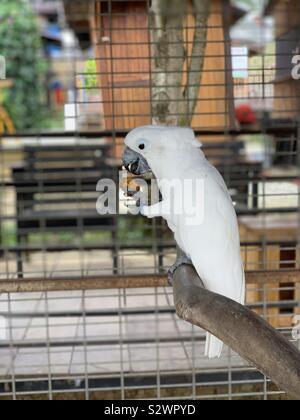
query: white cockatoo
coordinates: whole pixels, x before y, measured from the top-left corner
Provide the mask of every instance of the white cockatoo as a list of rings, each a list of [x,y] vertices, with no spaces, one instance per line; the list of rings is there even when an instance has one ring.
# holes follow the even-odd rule
[[[192,129],[186,128],[150,126],[135,129],[129,133],[125,140],[126,147],[123,159],[125,167],[134,174],[141,175],[151,170],[155,176],[162,196],[162,201],[151,206],[146,206],[141,209],[141,213],[149,218],[158,217],[165,218],[170,228],[174,233],[176,242],[194,267],[208,290],[225,296],[242,304],[245,300],[245,279],[244,270],[241,258],[239,233],[236,213],[229,193],[222,177],[215,167],[207,161],[201,148],[202,144],[196,139]],[[201,203],[198,205],[203,207],[203,211],[198,214],[191,224],[191,215],[188,211],[176,212],[165,209],[173,209],[171,201],[180,201],[180,197],[176,197],[177,192],[175,188],[170,195],[170,188],[165,188],[166,181],[179,180],[183,182],[186,180],[201,181],[202,189]],[[220,357],[222,352],[223,344],[219,339],[208,333],[206,343],[206,355],[210,358]],[[171,274],[182,263],[188,262],[180,258],[172,269]]]

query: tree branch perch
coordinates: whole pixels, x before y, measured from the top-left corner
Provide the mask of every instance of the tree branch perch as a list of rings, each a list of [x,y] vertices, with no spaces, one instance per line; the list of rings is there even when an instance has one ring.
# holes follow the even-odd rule
[[[286,392],[293,399],[300,400],[300,354],[297,349],[263,319],[247,308],[229,299],[211,292],[205,289],[202,282],[193,267],[182,265],[176,271],[174,277],[174,299],[177,315],[182,319],[211,333],[216,336],[270,379],[282,390]]]

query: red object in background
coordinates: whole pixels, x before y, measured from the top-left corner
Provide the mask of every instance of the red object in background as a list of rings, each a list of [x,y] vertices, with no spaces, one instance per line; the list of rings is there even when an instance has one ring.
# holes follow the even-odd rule
[[[243,104],[236,107],[236,117],[240,124],[253,124],[257,122],[257,118],[255,113],[250,105],[246,104]]]
[[[49,86],[51,94],[51,98],[54,105],[61,106],[63,106],[65,102],[65,92],[62,84],[60,81],[54,80],[56,81],[51,82]]]
[[[55,101],[57,105],[63,105],[64,103],[64,92],[62,88],[60,87],[59,87],[54,90],[55,94]]]

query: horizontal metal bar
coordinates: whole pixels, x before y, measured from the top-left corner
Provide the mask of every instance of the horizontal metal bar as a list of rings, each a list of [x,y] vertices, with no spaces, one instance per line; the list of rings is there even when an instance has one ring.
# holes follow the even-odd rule
[[[262,99],[260,95],[253,95],[249,98],[244,96],[229,96],[223,97],[216,93],[215,96],[211,96],[206,98],[199,98],[197,103],[210,102],[215,100],[227,102],[236,101],[248,99],[254,100],[271,100],[282,99],[282,96],[266,96]],[[134,104],[145,104],[145,99],[122,99],[104,100],[100,99],[91,101],[87,100],[77,100],[75,104],[81,105],[98,104],[107,105]],[[77,91],[84,90],[82,91],[89,90],[100,89],[104,90],[111,89],[129,89],[144,88],[148,88],[152,86],[148,84],[137,86],[133,81],[132,84],[111,84],[104,86],[100,86],[87,89],[85,88],[78,88]],[[169,100],[169,103],[193,103],[193,99],[185,98],[187,99],[183,99]],[[291,99],[299,100],[297,95],[286,95],[285,98],[286,100]],[[152,105],[153,104],[160,103],[160,100],[151,99],[150,101]],[[174,87],[171,85],[166,85],[166,87]],[[201,114],[193,112],[193,115]],[[128,115],[124,113],[124,117]],[[193,87],[193,84],[188,86]],[[296,107],[295,110],[299,110]],[[98,115],[96,112],[94,115]],[[74,118],[73,116],[68,118]],[[79,118],[83,116],[81,115]]]
[[[94,277],[74,277],[52,278],[26,278],[19,280],[14,280],[8,279],[0,280],[0,293],[17,293],[40,292],[63,291],[75,291],[109,289],[144,288],[169,287],[166,275],[153,274],[153,275],[98,276]],[[246,276],[247,284],[263,285],[268,284],[275,284],[300,283],[300,270],[269,270],[267,271],[247,271]]]
[[[4,341],[0,341],[0,349],[5,349],[13,347],[15,349],[19,349],[34,348],[34,349],[47,347],[51,348],[70,347],[96,346],[120,346],[120,342],[119,338],[113,339],[106,338],[102,340],[100,339],[90,339],[86,340],[80,339],[73,339],[55,340],[45,343],[45,341],[33,340],[32,341],[26,340],[12,340],[9,342]],[[127,338],[122,340],[122,345],[128,345],[132,344],[136,345],[141,344],[151,344],[156,338],[149,336],[144,338]],[[191,338],[190,335],[184,336],[180,336],[160,337],[159,340],[160,343],[175,343],[190,342]],[[197,341],[201,342],[205,340],[205,336],[195,336],[193,341]]]
[[[35,138],[39,139],[60,137],[76,139],[85,138],[93,138],[95,139],[105,137],[118,137],[122,138],[126,137],[130,130],[120,130],[116,129],[114,130],[88,131],[73,131],[67,132],[63,131],[37,132],[18,132],[15,134],[10,134],[6,133],[0,137],[3,138]],[[297,127],[298,129],[297,122],[289,124],[275,125],[272,127],[263,127],[255,128],[251,127],[247,128],[235,129],[195,129],[195,134],[198,136],[225,136],[223,135],[234,136],[251,135],[264,134],[277,135],[282,133],[289,134],[287,133],[294,134],[296,138],[298,134]]]
[[[99,242],[95,243],[90,243],[83,241],[82,245],[74,244],[70,245],[64,244],[55,244],[53,245],[45,243],[41,243],[40,245],[28,245],[4,246],[0,246],[0,252],[8,252],[12,253],[23,252],[44,252],[65,252],[77,250],[84,251],[98,250],[100,251],[113,250],[117,248],[121,251],[131,250],[136,249],[149,250],[153,249],[153,241],[142,241],[144,242],[134,241],[129,241],[122,243],[120,241],[116,243],[107,243],[99,244]],[[265,241],[249,241],[240,243],[242,248],[253,247],[257,247],[257,250],[261,250],[265,247],[272,246],[279,246],[283,250],[295,250],[298,246],[297,242],[293,240],[289,241],[285,239],[281,241],[277,240]],[[157,244],[162,250],[176,250],[176,245],[174,241],[165,239],[159,238]],[[144,231],[152,230],[152,226],[145,226]],[[157,226],[157,232],[164,230],[164,227]],[[87,231],[86,227],[83,231]]]
[[[44,319],[45,317],[50,318],[76,318],[84,316],[88,318],[96,318],[111,317],[144,315],[167,314],[174,314],[176,309],[169,307],[148,307],[146,308],[120,309],[113,309],[89,311],[72,311],[66,310],[63,312],[23,312],[11,312],[9,313],[0,311],[0,315],[8,319],[40,318]],[[293,310],[299,306],[299,302],[291,300],[292,301],[282,301],[262,303],[258,303],[247,305],[246,306],[251,309],[288,309]],[[22,325],[14,328],[23,328]],[[280,289],[278,289],[279,293]]]
[[[107,222],[107,225],[101,222],[101,220],[106,221],[112,220],[118,216],[128,218],[134,216],[130,215],[111,215],[97,216],[97,214],[88,217],[84,215],[84,209],[81,215],[68,215],[70,216],[60,215],[48,217],[41,215],[34,215],[26,217],[2,216],[0,218],[0,222],[18,221],[20,223],[33,223],[36,225],[32,227],[33,226],[19,228],[18,233],[21,235],[27,235],[30,233],[34,233],[50,231],[54,231],[58,229],[62,231],[67,231],[83,223],[83,228],[87,230],[94,228],[110,231],[117,231],[114,227]],[[259,208],[240,208],[236,207],[236,212],[238,216],[254,216],[276,214],[290,214],[297,213],[299,207],[281,207]],[[62,226],[58,226],[59,222],[62,222],[66,220],[71,220],[77,222],[70,225]],[[56,222],[56,224],[51,226],[51,222]],[[87,223],[90,219],[93,223]],[[44,221],[46,224],[43,226]]]

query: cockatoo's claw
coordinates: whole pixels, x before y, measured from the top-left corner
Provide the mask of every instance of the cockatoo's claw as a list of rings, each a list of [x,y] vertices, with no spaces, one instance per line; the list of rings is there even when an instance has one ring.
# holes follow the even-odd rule
[[[193,264],[190,258],[189,258],[184,254],[180,254],[182,255],[178,256],[176,261],[175,264],[171,267],[170,268],[168,272],[168,281],[171,287],[172,285],[173,287],[173,277],[175,272],[180,266],[185,265],[189,265],[193,266]]]

